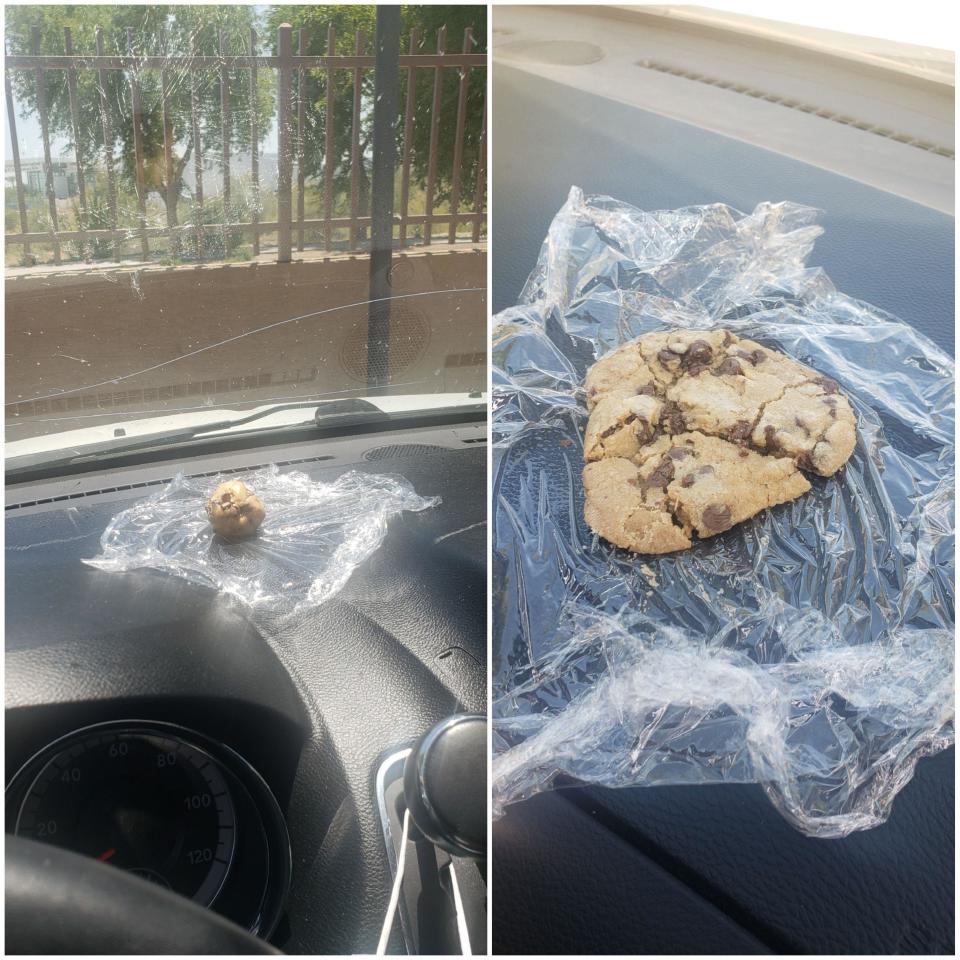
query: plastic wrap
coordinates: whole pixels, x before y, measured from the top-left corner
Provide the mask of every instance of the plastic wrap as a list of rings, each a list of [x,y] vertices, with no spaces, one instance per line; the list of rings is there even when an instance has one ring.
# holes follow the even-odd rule
[[[721,204],[648,213],[606,197],[585,198],[575,187],[551,227],[519,305],[494,317],[494,387],[494,810],[568,780],[613,786],[758,782],[781,813],[808,835],[833,838],[882,823],[919,758],[953,743],[954,583],[954,367],[951,359],[907,323],[836,291],[823,271],[804,267],[817,235],[816,210],[790,203],[763,203],[747,216]],[[658,329],[719,327],[778,349],[838,381],[858,416],[858,444],[848,464],[832,478],[811,477],[811,492],[677,554],[646,558],[615,548],[594,535],[583,520],[582,437],[587,415],[580,386],[590,364],[625,341]]]
[[[354,569],[377,549],[386,535],[389,519],[402,511],[419,511],[438,504],[440,499],[419,497],[407,481],[400,478],[351,471],[328,483],[314,481],[301,472],[284,472],[272,467],[238,477],[263,501],[267,515],[256,535],[248,540],[228,541],[213,533],[203,505],[219,483],[237,476],[185,477],[181,474],[155,495],[139,502],[115,516],[101,536],[101,554],[85,562],[104,570],[120,573],[141,568],[156,569],[220,591],[262,612],[281,616],[326,601],[344,586]]]

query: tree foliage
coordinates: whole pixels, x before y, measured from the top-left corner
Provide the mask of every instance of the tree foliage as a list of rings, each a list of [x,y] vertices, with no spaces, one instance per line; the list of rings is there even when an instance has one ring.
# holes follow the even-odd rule
[[[71,29],[74,54],[96,54],[96,27],[102,28],[105,55],[180,56],[217,55],[222,30],[228,54],[248,53],[251,27],[257,25],[253,6],[206,6],[138,5],[92,6],[79,5],[11,6],[6,12],[6,43],[11,54],[31,53],[31,28],[40,27],[40,54],[49,55],[65,54],[64,27]],[[160,193],[176,223],[175,202],[185,192],[184,173],[193,151],[190,71],[172,67],[168,71],[138,70],[146,191]],[[129,192],[135,188],[136,176],[131,70],[107,70],[103,98],[97,72],[89,69],[77,70],[80,157],[86,166],[104,166],[104,100],[115,152],[119,149],[118,172]],[[219,159],[222,148],[222,125],[219,69],[213,68],[195,74],[202,156]],[[251,137],[249,72],[235,69],[228,76],[231,150],[249,150]],[[70,141],[72,158],[74,137],[66,70],[47,70],[44,79],[50,132]],[[16,71],[14,81],[17,101],[35,114],[38,110],[36,72]],[[265,120],[260,137],[267,130],[273,109],[272,70],[258,72],[257,110]],[[173,176],[168,184],[164,148],[163,100],[164,84],[172,130]]]
[[[285,22],[293,27],[294,51],[299,53],[299,31],[304,29],[308,55],[326,55],[328,26],[334,26],[337,55],[353,55],[359,31],[365,53],[373,53],[377,9],[370,5],[274,5],[264,18],[272,49],[276,53],[278,27]],[[410,30],[419,31],[419,44],[413,53],[436,53],[438,29],[447,26],[446,52],[486,52],[486,10],[485,6],[452,5],[448,6],[401,6],[401,54],[410,53]],[[327,110],[326,71],[307,71],[304,80],[305,94],[303,159],[305,172],[315,180],[321,178],[325,163]],[[335,74],[333,122],[334,183],[337,192],[349,191],[350,177],[353,100],[353,70],[338,70]],[[435,199],[440,202],[448,198],[451,189],[460,76],[458,70],[444,69],[443,74]],[[461,182],[461,210],[470,208],[477,173],[486,70],[471,70],[469,78]],[[435,70],[419,69],[416,75],[411,167],[413,181],[423,186],[427,183],[431,112]],[[361,200],[369,189],[369,152],[373,124],[368,114],[361,116]],[[396,123],[398,153],[401,149],[409,70],[400,69]],[[363,71],[362,84],[363,108],[368,110],[373,98],[373,71]],[[472,27],[473,49],[462,51],[465,28]]]
[[[222,31],[228,54],[248,54],[251,27],[258,30],[258,52],[276,54],[277,29],[284,21],[293,24],[295,54],[299,29],[304,27],[309,55],[325,54],[328,24],[335,26],[337,53],[353,54],[358,30],[362,35],[364,52],[372,52],[377,11],[374,5],[297,5],[268,7],[261,22],[253,5],[64,5],[7,6],[6,41],[10,54],[31,53],[31,28],[40,27],[40,54],[55,55],[65,53],[64,27],[70,27],[75,55],[96,53],[95,28],[103,28],[104,54],[158,56],[217,55]],[[203,158],[213,163],[204,180],[207,190],[219,183],[222,142],[220,71],[216,67],[195,72],[173,67],[165,71],[138,70],[146,191],[160,194],[174,223],[178,222],[175,202],[189,193],[184,174],[192,158],[192,86],[196,87]],[[133,74],[128,70],[106,70],[103,97],[97,72],[79,68],[77,75],[81,159],[87,167],[104,168],[104,100],[121,182],[129,194],[135,190],[136,173],[132,94]],[[473,27],[473,53],[486,51],[486,10],[485,6],[402,6],[402,53],[409,52],[410,31],[416,27],[420,35],[418,52],[435,53],[439,27],[447,26],[447,53],[461,52],[465,27]],[[327,114],[325,71],[305,72],[303,161],[306,174],[322,182]],[[336,194],[350,192],[353,101],[353,70],[336,71],[333,150]],[[477,173],[486,70],[470,71],[461,183],[461,210],[470,208]],[[451,189],[459,81],[458,70],[444,69],[443,75],[435,200],[442,203]],[[412,148],[412,180],[426,185],[434,69],[417,70]],[[248,70],[229,70],[229,134],[232,153],[250,151],[251,109]],[[43,78],[50,135],[69,140],[72,159],[74,137],[66,70],[47,70]],[[369,186],[369,158],[372,133],[373,70],[362,70],[360,198],[364,208]],[[258,70],[257,102],[259,139],[263,139],[276,120],[276,70]],[[36,72],[23,70],[12,73],[16,97],[21,109],[38,112]],[[402,149],[403,120],[409,71],[400,70],[396,123],[398,151]],[[172,124],[172,176],[168,181],[164,145],[164,91]],[[91,212],[86,227],[102,226]],[[134,223],[136,212],[125,211],[124,221]],[[294,77],[294,99],[299,89]]]

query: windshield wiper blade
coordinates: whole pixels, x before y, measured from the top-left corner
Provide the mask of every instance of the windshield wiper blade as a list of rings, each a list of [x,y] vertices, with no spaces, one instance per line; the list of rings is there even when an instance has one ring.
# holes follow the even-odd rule
[[[368,400],[361,398],[347,398],[325,401],[304,401],[280,404],[257,410],[245,417],[200,425],[190,430],[193,437],[244,425],[285,410],[294,409],[314,409],[313,421],[317,426],[330,427],[360,423],[381,422],[390,419],[390,415]],[[304,421],[297,425],[301,426],[311,421]]]
[[[284,425],[284,427],[303,427],[312,423],[324,429],[387,421],[391,419],[390,415],[369,401],[362,398],[348,398],[326,401],[306,401],[278,404],[259,409],[244,417],[198,424],[197,426],[153,433],[147,436],[91,444],[62,457],[43,461],[45,466],[54,467],[68,466],[94,460],[104,455],[115,456],[161,445],[188,441],[248,424],[286,410],[299,409],[311,409],[315,412],[311,419]]]

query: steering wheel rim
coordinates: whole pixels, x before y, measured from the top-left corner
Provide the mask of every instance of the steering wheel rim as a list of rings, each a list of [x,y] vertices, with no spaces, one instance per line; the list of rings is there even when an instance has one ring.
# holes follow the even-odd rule
[[[5,862],[6,903],[5,918],[6,953],[15,954],[280,954],[279,950],[225,918],[147,880],[68,850],[7,834]]]

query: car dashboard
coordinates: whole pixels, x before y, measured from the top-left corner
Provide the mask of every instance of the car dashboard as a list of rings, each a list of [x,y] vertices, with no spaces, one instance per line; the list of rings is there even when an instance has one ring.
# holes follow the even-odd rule
[[[953,953],[954,750],[921,760],[914,776],[895,801],[887,824],[832,841],[803,837],[773,810],[758,784],[606,789],[565,781],[561,789],[510,805],[493,827],[494,950],[499,953]],[[811,267],[822,267],[838,289],[883,308],[910,323],[952,355],[954,350],[954,221],[951,215],[753,143],[760,135],[737,138],[667,116],[672,100],[646,110],[624,101],[656,89],[634,78],[608,96],[576,87],[582,66],[556,67],[544,56],[534,72],[519,69],[517,58],[499,62],[494,51],[495,143],[511,145],[493,156],[493,312],[515,306],[552,220],[572,185],[653,211],[721,201],[746,212],[762,201],[789,200],[818,207],[825,232],[811,254]],[[496,21],[503,45],[517,45],[560,38],[560,17],[539,21],[527,10]],[[494,621],[492,658],[495,696],[503,664]],[[563,18],[589,19],[588,14],[564,8]],[[697,85],[683,76],[665,78],[676,85]],[[609,42],[626,45],[617,24]],[[752,115],[739,104],[730,111],[740,119]],[[794,120],[785,111],[781,132]]]
[[[153,878],[229,917],[289,953],[373,952],[390,893],[391,871],[375,794],[375,777],[384,758],[408,747],[437,722],[456,712],[485,712],[486,690],[486,423],[478,419],[220,452],[197,451],[176,462],[141,463],[6,487],[6,740],[7,828],[43,840],[37,831],[73,829],[73,848],[120,863],[124,850],[104,848],[96,834],[111,803],[121,807],[133,781],[144,795],[168,791],[183,808],[173,817],[169,806],[130,830],[161,859],[174,847],[198,860],[181,875]],[[189,476],[238,475],[269,463],[327,481],[349,470],[402,475],[420,495],[441,497],[438,507],[393,519],[384,543],[328,602],[277,621],[250,615],[248,609],[209,590],[157,572],[106,573],[82,563],[98,553],[100,537],[111,517],[182,472]],[[82,795],[85,778],[122,762],[135,776],[100,776],[116,793]],[[73,818],[61,816],[72,792],[84,796]],[[389,952],[404,952],[399,924],[390,939]]]

